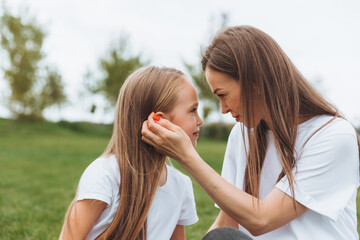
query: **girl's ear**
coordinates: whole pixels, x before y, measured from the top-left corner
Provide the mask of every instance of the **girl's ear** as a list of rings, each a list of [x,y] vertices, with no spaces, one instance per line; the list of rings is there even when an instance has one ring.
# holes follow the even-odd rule
[[[165,119],[170,120],[169,116],[166,114],[162,112],[156,112],[155,114],[160,117]]]

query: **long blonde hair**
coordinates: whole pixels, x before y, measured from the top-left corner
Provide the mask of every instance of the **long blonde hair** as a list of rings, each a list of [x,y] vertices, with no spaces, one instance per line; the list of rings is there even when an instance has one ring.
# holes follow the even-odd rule
[[[307,119],[320,115],[328,115],[343,118],[336,108],[322,97],[306,80],[297,69],[280,47],[270,36],[258,29],[250,26],[229,27],[217,34],[203,55],[202,63],[203,71],[207,67],[228,75],[240,82],[241,92],[241,103],[245,113],[245,126],[254,126],[254,115],[253,100],[257,95],[264,108],[268,121],[261,120],[259,124],[252,129],[248,128],[247,133],[249,140],[247,155],[247,163],[244,181],[244,190],[255,197],[259,197],[260,176],[266,153],[267,145],[266,131],[270,129],[274,135],[275,143],[283,168],[277,181],[286,176],[289,182],[292,193],[294,196],[294,178],[292,170],[296,165],[294,151],[298,125],[301,119]],[[259,92],[254,93],[254,85]],[[358,144],[360,150],[360,142],[358,136]]]
[[[148,145],[141,140],[141,131],[142,125],[152,111],[156,112],[159,111],[166,113],[171,111],[176,103],[177,99],[177,90],[185,78],[183,73],[172,68],[158,67],[151,66],[137,70],[127,78],[120,91],[116,107],[116,115],[113,128],[113,133],[110,141],[103,155],[115,155],[118,164],[121,177],[119,191],[120,199],[119,206],[113,220],[106,230],[97,237],[97,239],[141,240],[146,239],[147,225],[147,217],[158,185],[162,170],[165,164],[166,156],[156,152],[153,147]]]

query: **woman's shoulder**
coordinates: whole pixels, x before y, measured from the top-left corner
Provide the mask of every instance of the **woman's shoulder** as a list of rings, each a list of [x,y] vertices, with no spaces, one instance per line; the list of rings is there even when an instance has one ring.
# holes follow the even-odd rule
[[[237,122],[233,127],[229,135],[229,141],[234,141],[243,140],[243,131],[246,138],[247,134],[247,130],[244,124]]]
[[[351,134],[355,136],[356,136],[356,131],[349,121],[343,118],[325,115],[321,115],[312,118],[309,120],[299,125],[299,132],[311,132],[319,130],[322,134]]]
[[[357,134],[355,129],[350,122],[343,118],[331,116],[317,116],[301,124],[298,129],[297,142],[297,146],[303,149],[307,149],[308,152],[317,151],[321,151],[321,149],[331,149],[334,151],[336,150],[340,153],[344,151],[349,148],[357,149]]]

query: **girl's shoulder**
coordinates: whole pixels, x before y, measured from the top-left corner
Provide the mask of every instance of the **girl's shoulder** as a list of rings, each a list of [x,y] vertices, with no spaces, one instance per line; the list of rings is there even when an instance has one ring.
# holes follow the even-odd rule
[[[77,196],[77,200],[88,199],[94,199],[99,200],[111,205],[115,198],[114,197],[118,192],[120,181],[120,175],[115,156],[101,156],[96,159],[86,168],[81,177],[79,182]]]
[[[191,184],[191,180],[190,177],[189,177],[178,170],[174,167],[166,164],[167,170],[167,181],[173,182],[174,184],[178,185]]]
[[[117,161],[115,155],[103,155],[101,156],[100,156],[91,163],[88,167],[89,168],[106,171],[112,171],[116,167],[118,166]]]
[[[117,182],[120,177],[120,174],[116,157],[113,155],[109,155],[107,156],[101,156],[96,159],[92,162],[90,164],[85,170],[82,176],[83,177],[87,176],[94,179],[99,178],[106,178],[111,179],[116,182]]]

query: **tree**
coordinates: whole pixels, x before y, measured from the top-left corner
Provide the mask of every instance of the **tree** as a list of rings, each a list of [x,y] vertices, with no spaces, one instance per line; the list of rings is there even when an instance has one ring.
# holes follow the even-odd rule
[[[131,55],[128,41],[128,37],[122,37],[117,44],[113,45],[109,50],[105,57],[103,57],[99,60],[100,70],[104,76],[96,80],[91,79],[93,78],[91,72],[88,72],[87,77],[87,88],[93,93],[100,93],[107,99],[111,106],[115,106],[118,97],[119,91],[126,79],[133,71],[148,64],[148,61],[143,61],[140,54],[136,55]],[[97,107],[93,105],[91,109],[93,113]]]
[[[185,67],[189,73],[194,82],[196,88],[197,88],[199,95],[199,99],[203,101],[204,105],[203,110],[203,117],[205,124],[208,117],[213,110],[217,110],[220,108],[219,101],[215,95],[212,92],[209,86],[206,81],[204,71],[202,70],[201,61],[202,57],[202,53],[200,50],[199,59],[196,64],[191,64],[184,62]],[[227,26],[229,17],[228,13],[222,13],[220,16],[220,28],[214,27],[216,26],[214,17],[210,18],[210,23],[211,27],[210,32],[214,32],[214,29],[218,29],[220,30]]]
[[[187,63],[184,63],[184,64],[192,79],[197,89],[199,97],[199,99],[203,101],[204,105],[203,110],[203,118],[205,123],[207,119],[211,112],[215,109],[215,110],[219,109],[219,102],[217,98],[212,92],[206,80],[204,72],[202,69],[201,64],[196,64],[192,65]],[[201,58],[201,53],[200,56]]]
[[[43,119],[42,113],[45,108],[55,104],[60,104],[65,101],[66,97],[63,91],[63,86],[60,74],[55,70],[50,70],[46,67],[43,69],[39,67],[40,63],[44,56],[41,50],[43,42],[46,34],[36,22],[35,19],[27,19],[25,15],[13,16],[5,8],[0,20],[1,46],[8,56],[8,66],[2,66],[5,78],[8,82],[11,90],[8,103],[9,110],[13,113],[14,117],[18,119]]]

